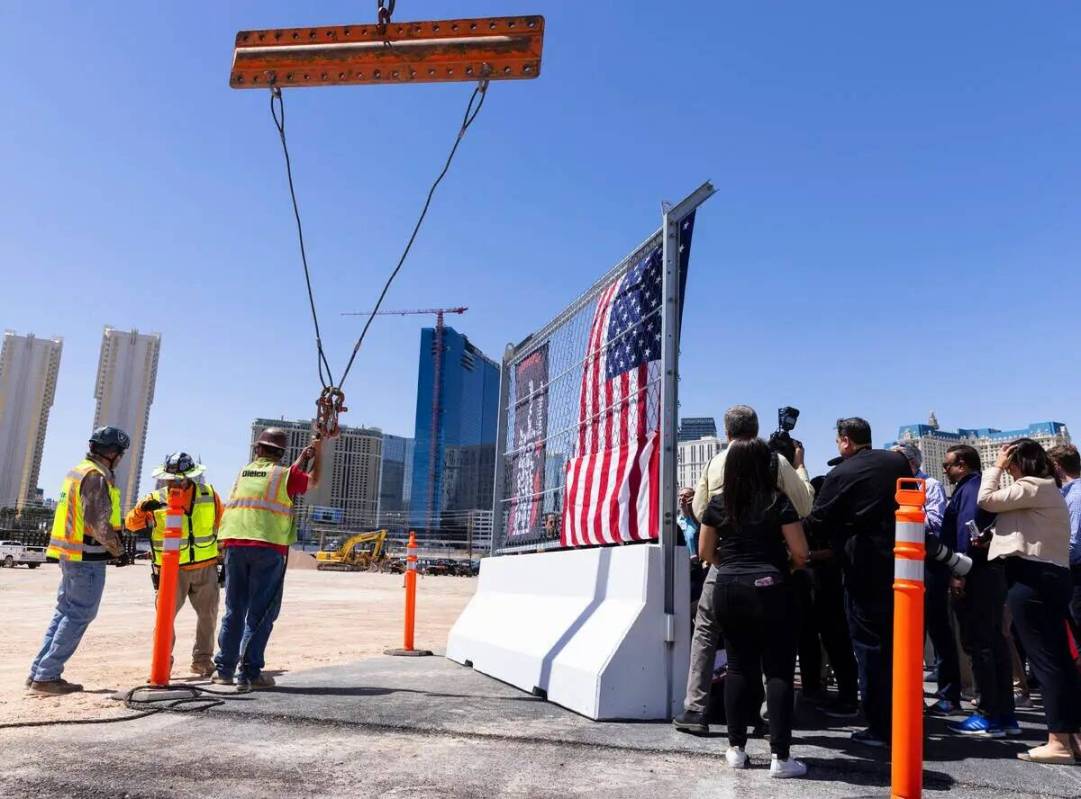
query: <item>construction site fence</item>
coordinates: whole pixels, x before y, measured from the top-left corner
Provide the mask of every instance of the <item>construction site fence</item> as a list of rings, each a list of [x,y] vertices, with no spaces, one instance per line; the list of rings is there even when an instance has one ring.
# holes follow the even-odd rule
[[[680,226],[714,190],[708,182],[677,205],[664,207],[661,226],[546,323],[517,344],[507,344],[502,361],[498,415],[496,470],[493,496],[492,555],[544,551],[564,547],[562,530],[568,461],[580,455],[582,428],[607,414],[612,419],[618,406],[586,408],[583,386],[586,363],[595,363],[589,354],[591,336],[604,327],[594,324],[599,299],[606,289],[660,247],[663,252],[661,303],[651,311],[643,305],[633,324],[613,340],[605,331],[603,351],[626,342],[626,336],[664,336],[659,359],[650,361],[645,387],[640,384],[633,402],[645,403],[647,429],[659,433],[660,476],[649,488],[658,492],[661,524],[674,526],[675,486],[675,440],[677,424],[678,330],[685,272],[670,267],[681,260]],[[606,449],[632,446],[628,424],[618,430],[613,422]],[[659,530],[650,530],[650,538],[660,538]]]

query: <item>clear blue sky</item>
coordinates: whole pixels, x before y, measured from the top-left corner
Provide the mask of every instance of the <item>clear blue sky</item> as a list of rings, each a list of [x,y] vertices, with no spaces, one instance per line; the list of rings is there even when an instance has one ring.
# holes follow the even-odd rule
[[[864,414],[881,443],[934,407],[943,426],[1018,426],[1043,418],[1077,423],[1081,391],[1076,335],[1081,289],[1081,109],[1081,5],[1066,1],[921,3],[892,7],[859,3],[401,1],[398,20],[540,12],[548,17],[543,72],[538,81],[494,84],[386,307],[470,306],[457,325],[491,356],[541,323],[658,225],[660,200],[676,200],[709,177],[719,190],[698,216],[684,329],[681,390],[684,415],[716,414],[737,401],[756,405],[768,430],[777,405],[796,404],[814,472],[833,454],[831,423],[838,415]],[[0,326],[66,339],[40,481],[49,496],[83,448],[93,411],[93,384],[102,325],[160,331],[164,338],[146,464],[179,447],[202,455],[214,480],[227,485],[246,456],[250,420],[257,416],[308,417],[317,390],[312,338],[278,144],[264,91],[232,91],[227,83],[234,33],[243,28],[372,21],[375,2],[45,3],[13,0],[3,4],[0,230]],[[454,135],[470,86],[454,85],[292,89],[287,96],[289,132],[326,339],[336,370],[347,356],[358,323],[337,313],[370,307]],[[412,435],[420,318],[387,318],[375,325],[349,385],[349,422]]]

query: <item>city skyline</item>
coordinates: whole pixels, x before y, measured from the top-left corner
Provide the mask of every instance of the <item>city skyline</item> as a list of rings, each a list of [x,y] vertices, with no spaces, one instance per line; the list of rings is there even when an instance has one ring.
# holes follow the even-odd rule
[[[1037,418],[1081,424],[1081,383],[1072,349],[1046,338],[1047,292],[1018,290],[1031,277],[1067,298],[1081,291],[1080,164],[1074,156],[1081,126],[1072,77],[1081,66],[1075,33],[1081,9],[1064,3],[1045,13],[1000,5],[990,14],[969,4],[914,7],[888,18],[875,6],[796,4],[777,16],[748,5],[691,2],[680,7],[700,24],[659,29],[649,59],[634,59],[614,71],[593,67],[622,60],[624,44],[657,27],[655,6],[627,1],[616,15],[605,4],[550,4],[543,76],[534,81],[495,84],[439,189],[407,262],[387,295],[386,307],[469,306],[469,340],[494,357],[538,327],[657,227],[661,200],[676,200],[708,178],[720,189],[697,219],[681,336],[680,407],[719,419],[725,407],[742,402],[757,408],[767,433],[774,408],[795,405],[812,475],[836,452],[832,425],[839,416],[866,416],[879,444],[934,405],[944,426],[959,427],[984,419],[1012,427]],[[309,418],[321,386],[279,140],[260,92],[235,92],[227,82],[227,50],[238,29],[306,23],[298,4],[271,0],[258,4],[74,4],[58,16],[45,4],[13,4],[5,20],[12,39],[0,56],[10,80],[3,137],[9,151],[7,204],[0,220],[3,327],[64,338],[64,351],[38,482],[50,496],[84,451],[102,325],[160,331],[166,342],[146,446],[155,459],[181,446],[198,449],[212,478],[223,484],[246,462],[249,426],[255,415]],[[337,313],[372,306],[455,136],[471,87],[463,85],[323,89],[289,92],[290,139],[325,349],[337,377],[359,332],[358,320]],[[378,317],[347,380],[347,422],[413,436],[417,321]],[[445,14],[536,12],[525,2],[447,2]],[[678,144],[668,115],[644,113],[641,99],[663,91],[681,119]],[[128,77],[88,95],[72,69]],[[354,18],[356,4],[327,0],[314,21]],[[183,64],[185,78],[163,93],[160,74],[146,64]],[[139,30],[199,30],[191,39],[139,36]],[[64,40],[63,58],[41,60],[40,41]],[[990,340],[977,339],[1001,311],[1009,329]],[[660,62],[708,79],[667,80]],[[919,347],[900,317],[919,308]],[[947,354],[970,334],[964,369]],[[865,310],[887,305],[894,313],[892,326]],[[91,159],[83,129],[102,133]],[[357,153],[383,152],[390,141],[397,157],[365,158]],[[122,49],[96,45],[122,35]],[[911,59],[910,42],[921,41],[921,58]]]

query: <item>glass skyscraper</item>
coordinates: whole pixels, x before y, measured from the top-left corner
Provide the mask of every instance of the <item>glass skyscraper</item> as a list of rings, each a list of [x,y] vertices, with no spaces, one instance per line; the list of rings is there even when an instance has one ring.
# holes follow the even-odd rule
[[[418,531],[455,528],[467,517],[466,511],[477,509],[490,510],[492,506],[500,370],[498,364],[486,356],[463,335],[450,327],[443,327],[442,357],[439,366],[439,419],[433,419],[433,386],[436,374],[436,337],[434,328],[423,328],[420,345],[410,511],[410,522]],[[435,468],[429,468],[433,452]]]

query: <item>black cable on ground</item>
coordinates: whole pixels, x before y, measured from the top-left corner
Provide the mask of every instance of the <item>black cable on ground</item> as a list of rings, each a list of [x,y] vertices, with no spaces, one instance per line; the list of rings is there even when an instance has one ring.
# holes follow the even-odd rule
[[[67,719],[6,723],[0,724],[0,729],[7,729],[114,723],[134,720],[165,712],[191,713],[205,711],[224,704],[229,699],[246,698],[246,694],[214,690],[186,684],[169,684],[164,686],[142,685],[134,688],[125,693],[123,701],[125,706],[130,709],[147,708],[142,711],[124,716],[115,716],[84,719]],[[162,698],[137,698],[136,694],[142,691],[188,692],[189,696]]]

